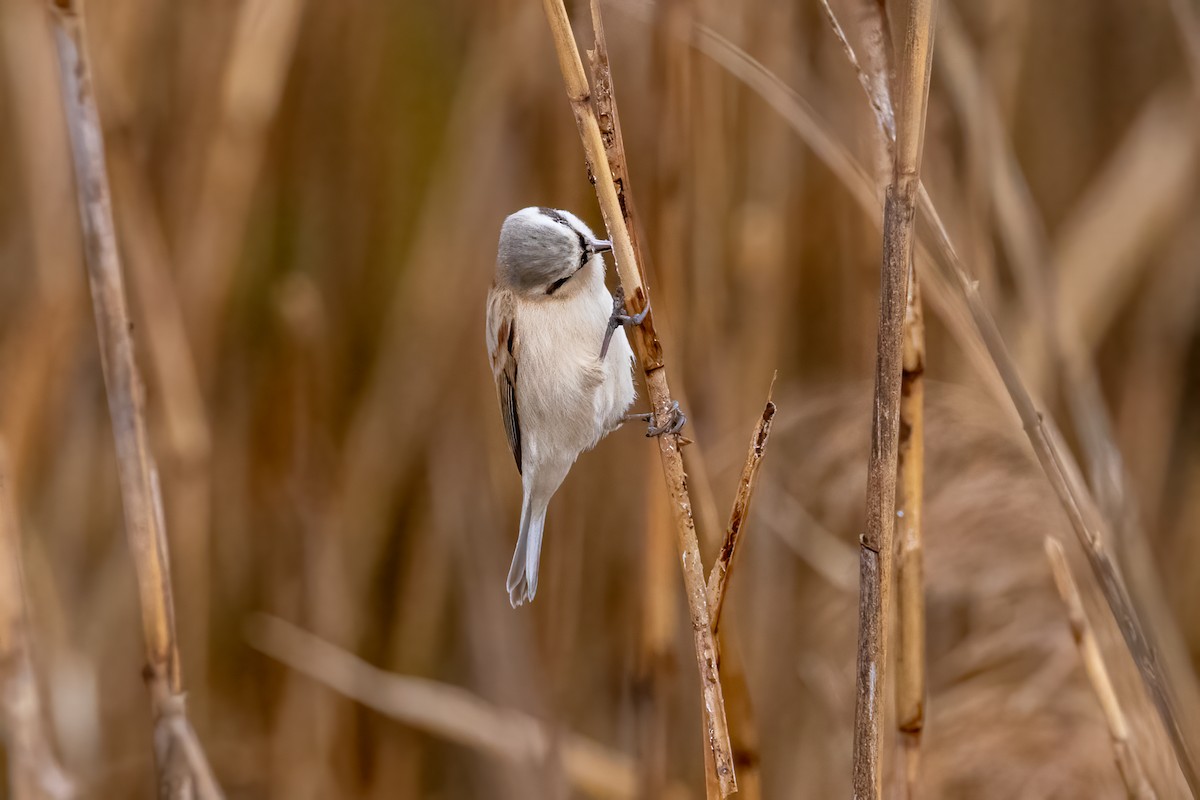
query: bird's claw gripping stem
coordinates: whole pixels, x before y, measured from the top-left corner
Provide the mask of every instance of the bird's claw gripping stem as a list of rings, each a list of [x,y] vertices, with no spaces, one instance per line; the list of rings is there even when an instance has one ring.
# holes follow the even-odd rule
[[[643,309],[635,315],[631,316],[624,313],[625,305],[623,288],[619,287],[613,295],[613,308],[603,340],[600,355],[601,361],[605,358],[613,335],[618,327],[623,325],[630,327],[642,324],[650,310],[650,302],[648,301]]]
[[[656,425],[651,422],[648,427],[646,437],[660,436],[666,434],[673,435],[679,433],[687,422],[686,414],[681,410],[678,401],[673,401],[671,406],[667,412],[665,421],[660,425]]]

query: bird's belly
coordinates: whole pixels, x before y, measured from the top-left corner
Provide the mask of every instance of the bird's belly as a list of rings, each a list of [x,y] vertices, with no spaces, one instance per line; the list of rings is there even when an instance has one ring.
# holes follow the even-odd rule
[[[519,402],[522,433],[531,461],[574,461],[581,452],[592,447],[618,424],[634,398],[631,365],[631,352],[623,331],[617,331],[605,360],[601,363],[599,354],[607,322],[606,316],[576,314],[555,319],[539,320],[541,324],[528,326],[522,345]]]

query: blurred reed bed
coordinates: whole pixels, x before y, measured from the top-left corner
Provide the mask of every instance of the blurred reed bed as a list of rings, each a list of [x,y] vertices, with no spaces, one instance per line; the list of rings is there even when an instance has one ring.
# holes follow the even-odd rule
[[[160,467],[189,714],[228,798],[702,796],[698,687],[661,478],[640,432],[623,429],[581,460],[553,504],[540,599],[516,614],[502,591],[520,501],[482,346],[483,307],[500,219],[523,204],[565,207],[600,222],[538,3],[162,3],[122,0],[88,5],[88,32],[152,447]],[[656,317],[696,444],[685,451],[705,563],[716,557],[749,433],[776,368],[778,415],[722,622],[725,676],[737,658],[754,724],[742,792],[772,798],[847,796],[853,717],[856,540],[862,528],[878,286],[879,224],[783,113],[732,73],[704,29],[720,35],[773,71],[862,164],[874,164],[871,110],[818,3],[605,2],[609,47]],[[1195,19],[1187,4],[961,2],[941,4],[923,167],[925,185],[1029,384],[1065,434],[1114,530],[1113,547],[1151,627],[1177,630],[1192,665],[1199,656],[1200,372]],[[83,797],[150,797],[153,755],[134,576],[124,540],[117,468],[89,302],[53,43],[44,8],[29,0],[0,0],[0,435],[9,454],[5,490],[22,551],[31,661],[57,758]],[[917,797],[1122,797],[1105,720],[1075,646],[1042,549],[1045,535],[1061,538],[1147,777],[1159,797],[1187,797],[1162,731],[1071,530],[982,351],[934,288],[927,296],[925,560],[929,687]],[[296,627],[381,669],[436,686],[313,676],[325,653]],[[450,725],[442,687],[460,687],[482,720],[465,732]],[[1068,389],[1091,374],[1112,424],[1105,430]],[[858,47],[855,3],[831,2]],[[575,4],[580,45],[591,41],[586,6]],[[888,747],[885,777],[899,786],[902,765]]]

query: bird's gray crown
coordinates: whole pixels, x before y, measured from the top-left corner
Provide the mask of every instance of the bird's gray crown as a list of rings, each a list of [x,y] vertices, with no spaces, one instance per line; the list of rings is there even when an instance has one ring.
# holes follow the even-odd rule
[[[553,294],[561,287],[598,252],[608,249],[608,243],[597,240],[589,227],[570,212],[542,207],[527,207],[507,217],[501,227],[496,270],[498,282],[523,292]]]

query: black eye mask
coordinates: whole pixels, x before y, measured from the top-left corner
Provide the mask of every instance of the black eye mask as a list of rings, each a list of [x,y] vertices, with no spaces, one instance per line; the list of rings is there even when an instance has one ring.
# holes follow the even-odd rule
[[[580,246],[580,254],[579,263],[576,271],[553,282],[547,287],[546,295],[552,295],[566,283],[577,272],[585,266],[590,255],[587,241],[583,234],[573,228],[565,217],[555,209],[544,207],[537,208],[541,214],[565,226],[577,236]]]

